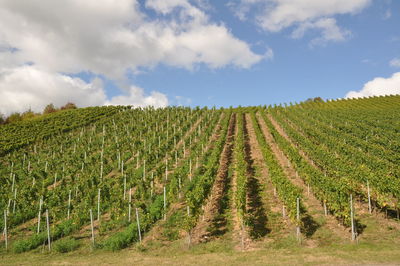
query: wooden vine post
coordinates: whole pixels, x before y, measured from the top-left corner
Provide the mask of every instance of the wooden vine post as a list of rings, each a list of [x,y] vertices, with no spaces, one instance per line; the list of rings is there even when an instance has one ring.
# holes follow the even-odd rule
[[[153,197],[153,193],[154,181],[154,172],[152,172],[151,185],[150,183],[151,188],[150,195],[151,193],[151,197]]]
[[[369,214],[373,213],[372,212],[371,200],[370,193],[369,181],[367,179],[367,186],[368,202],[368,206]]]
[[[301,240],[300,235],[300,200],[301,199],[297,198],[297,220],[296,233],[297,239],[300,243]]]
[[[168,180],[168,161],[166,158],[166,162],[164,163],[166,163],[165,174],[165,180]]]
[[[191,233],[189,228],[188,230],[188,244],[189,248],[191,244]],[[190,208],[191,207],[187,206],[187,215],[189,219],[190,217]]]
[[[70,214],[71,200],[71,192],[73,191],[69,190],[68,205],[67,217],[68,221],[70,218]]]
[[[16,203],[17,192],[17,188],[15,188],[14,193],[13,208],[13,213],[15,213]]]
[[[90,209],[90,213],[91,225],[91,237],[93,248],[95,245],[95,240],[94,231],[93,216],[92,209]]]
[[[126,177],[124,174],[123,179],[123,199],[125,202],[126,196]]]
[[[138,231],[139,241],[141,244],[142,239],[140,225],[139,217],[138,208],[136,208],[136,213],[137,227]]]
[[[37,230],[37,234],[39,234],[40,230],[40,227],[41,213],[43,201],[43,195],[40,199],[39,204],[38,220]]]
[[[130,224],[131,220],[131,206],[132,192],[132,188],[130,188],[129,193],[129,199],[128,214],[128,221]]]
[[[100,223],[100,215],[101,213],[100,208],[101,194],[101,190],[99,187],[98,191],[98,195],[97,210],[97,219]]]
[[[354,241],[356,240],[356,234],[355,230],[354,215],[353,202],[352,193],[350,196],[350,210],[351,226],[351,240]]]
[[[50,233],[49,218],[48,209],[46,209],[46,218],[47,228],[48,244],[48,248],[50,252],[51,250],[51,240]]]
[[[103,141],[101,154],[100,158],[101,156],[100,161],[100,180],[102,180],[103,176],[103,151],[104,147],[103,149],[104,143],[104,138],[103,136]]]
[[[7,228],[7,212],[8,211],[4,210],[4,231],[5,243],[5,247],[7,251],[8,249],[8,243]]]
[[[164,211],[164,220],[166,220],[166,187],[164,186],[163,190],[163,194],[164,204],[163,203]]]

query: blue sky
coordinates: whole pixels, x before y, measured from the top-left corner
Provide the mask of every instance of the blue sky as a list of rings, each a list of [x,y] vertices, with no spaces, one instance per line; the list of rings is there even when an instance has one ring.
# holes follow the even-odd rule
[[[226,4],[219,0],[217,5],[213,3],[214,9],[210,13],[214,21],[222,21],[232,32],[237,37],[253,45],[255,51],[264,49],[259,43],[270,46],[274,53],[274,60],[262,61],[249,69],[238,69],[234,67],[226,67],[216,70],[203,67],[196,71],[189,71],[170,67],[160,66],[148,73],[134,77],[133,81],[141,87],[151,90],[158,90],[168,95],[178,95],[192,99],[192,105],[224,106],[255,105],[303,101],[310,97],[322,97],[326,99],[343,97],[351,90],[360,90],[365,83],[378,76],[387,77],[396,72],[396,68],[389,65],[390,60],[400,56],[400,1],[387,2],[383,1],[376,1],[359,13],[354,15],[341,15],[336,17],[339,25],[350,30],[352,34],[348,40],[314,47],[309,46],[310,41],[320,32],[311,32],[303,38],[294,40],[290,36],[290,29],[277,33],[267,33],[262,31],[249,21],[242,22],[231,12],[226,8]],[[391,13],[391,18],[384,18],[389,9]]]
[[[48,0],[36,0],[23,4],[10,0],[4,0],[0,9],[0,113],[6,114],[26,110],[28,106],[38,111],[50,102],[60,105],[68,101],[76,102],[80,106],[119,104],[166,106],[171,105],[212,106],[241,106],[296,102],[300,102],[312,97],[331,99],[400,93],[400,1],[391,0],[334,0],[330,1],[308,0],[236,0],[218,1],[196,0],[123,0],[112,2],[103,0],[82,2],[75,0],[54,1]]]

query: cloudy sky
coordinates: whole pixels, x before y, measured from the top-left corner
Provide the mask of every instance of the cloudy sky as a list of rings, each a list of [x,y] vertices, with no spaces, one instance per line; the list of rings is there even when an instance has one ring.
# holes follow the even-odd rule
[[[227,0],[223,1],[197,0],[34,0],[25,1],[0,0],[0,113],[6,114],[28,110],[41,111],[45,105],[51,102],[59,106],[71,101],[82,107],[95,105],[128,104],[139,106],[153,105],[157,107],[171,105],[227,106],[268,104],[303,101],[308,98],[319,96],[326,99],[400,93],[400,0]]]

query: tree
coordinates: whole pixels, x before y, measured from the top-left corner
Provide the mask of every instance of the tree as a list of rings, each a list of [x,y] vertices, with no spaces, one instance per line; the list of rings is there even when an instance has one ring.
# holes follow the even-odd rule
[[[27,112],[26,110],[23,114],[22,112],[21,119],[24,120],[30,119],[35,117],[36,115],[33,111],[29,110]]]
[[[5,119],[3,114],[1,112],[0,115],[0,124],[4,124],[5,123]]]
[[[76,109],[77,109],[77,107],[74,103],[68,102],[68,103],[60,108],[61,110]]]
[[[50,104],[48,104],[45,108],[44,107],[43,114],[47,114],[52,113],[57,111],[57,110],[52,103]]]
[[[17,112],[14,112],[16,113],[12,113],[8,118],[7,116],[6,123],[12,123],[17,122],[22,120],[21,114]]]
[[[320,97],[317,97],[313,98],[309,98],[304,102],[324,102],[324,100]]]

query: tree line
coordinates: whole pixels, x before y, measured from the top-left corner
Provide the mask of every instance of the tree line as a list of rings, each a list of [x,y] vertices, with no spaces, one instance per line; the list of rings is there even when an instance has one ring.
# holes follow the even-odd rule
[[[30,109],[22,113],[16,112],[13,113],[8,116],[4,116],[4,115],[0,113],[0,124],[6,124],[13,123],[30,119],[44,115],[57,112],[63,110],[73,109],[77,109],[77,105],[71,102],[69,102],[63,106],[59,108],[57,108],[51,103],[47,105],[46,106],[41,113],[36,113],[34,112]]]

